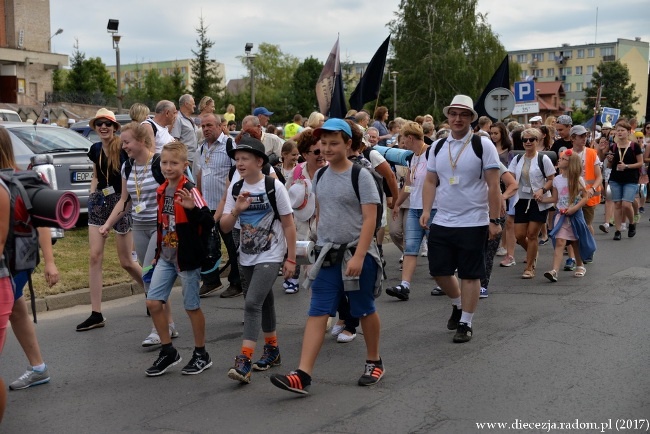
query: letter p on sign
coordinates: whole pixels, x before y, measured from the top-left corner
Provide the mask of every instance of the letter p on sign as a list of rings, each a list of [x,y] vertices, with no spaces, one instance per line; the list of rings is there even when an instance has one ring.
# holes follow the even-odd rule
[[[533,81],[525,81],[521,82],[514,82],[514,93],[516,102],[520,102],[535,101],[535,87]]]

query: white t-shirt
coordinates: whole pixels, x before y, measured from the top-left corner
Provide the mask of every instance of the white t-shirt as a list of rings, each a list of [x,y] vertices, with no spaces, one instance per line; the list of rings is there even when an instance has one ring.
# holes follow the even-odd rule
[[[274,219],[274,212],[266,193],[264,177],[258,182],[250,186],[245,180],[240,192],[250,192],[252,202],[248,209],[241,213],[238,219],[241,229],[239,252],[239,258],[241,266],[251,266],[261,263],[282,263],[287,249],[286,241],[280,220]],[[292,214],[292,209],[287,191],[282,183],[276,179],[274,183],[277,209],[280,216]],[[236,181],[233,176],[233,180],[228,189],[224,210],[224,214],[229,214],[234,207],[235,201],[232,196],[232,188]]]
[[[499,156],[493,143],[485,137],[481,137],[481,144],[483,148],[482,162],[477,156],[472,147],[471,140],[473,132],[469,131],[461,140],[455,140],[451,135],[446,139],[436,157],[435,150],[438,140],[432,145],[427,164],[427,170],[437,174],[441,184],[436,189],[437,212],[433,220],[434,224],[449,227],[468,227],[485,226],[489,225],[488,198],[488,189],[483,170],[499,169]],[[456,170],[452,169],[452,161],[456,161]]]
[[[518,190],[518,199],[533,199],[533,192],[543,188],[546,182],[546,178],[555,174],[555,169],[549,157],[545,155],[543,157],[544,172],[538,167],[538,155],[536,152],[535,156],[529,159],[523,155],[519,158],[514,158],[510,163],[508,170],[513,173],[520,188]],[[528,179],[530,184],[524,186],[525,182],[521,179],[524,171],[525,164],[528,171]],[[554,205],[550,203],[538,203],[539,210],[546,210]],[[550,192],[546,192],[547,197],[550,197]]]
[[[558,210],[564,210],[568,208],[574,204],[569,203],[569,195],[568,180],[561,174],[553,178],[553,186],[558,192],[558,198],[556,206]],[[585,183],[584,178],[579,177],[580,184],[584,189]]]
[[[410,194],[409,196],[410,202],[409,209],[422,209],[422,191],[427,172],[427,166],[426,151],[419,156],[414,154],[411,160],[409,176],[410,186]],[[432,205],[432,209],[435,209],[437,201],[437,197]],[[434,150],[430,148],[429,154]]]

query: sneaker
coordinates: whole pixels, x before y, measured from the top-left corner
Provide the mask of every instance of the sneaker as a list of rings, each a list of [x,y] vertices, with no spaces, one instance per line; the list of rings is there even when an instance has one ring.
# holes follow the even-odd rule
[[[480,293],[479,298],[481,299],[488,298],[488,289],[483,287],[480,288]]]
[[[273,374],[270,378],[272,384],[279,388],[296,393],[306,395],[310,393],[308,391],[311,384],[311,379],[303,380],[300,375],[297,371],[292,371],[286,375]]]
[[[85,321],[80,324],[76,326],[76,331],[80,332],[83,331],[87,331],[96,328],[100,328],[105,326],[105,319],[101,313],[93,312]]]
[[[551,270],[544,273],[544,277],[545,277],[550,281],[554,283],[558,281],[557,271],[555,270]]]
[[[293,282],[286,280],[283,285],[285,289],[285,293],[288,294],[295,294],[299,292],[299,285],[297,282]]]
[[[622,223],[621,226],[621,231],[625,231],[627,228],[627,223]]]
[[[401,255],[400,259],[399,260],[399,264],[402,264],[404,259],[404,255]]]
[[[456,333],[453,338],[453,343],[465,343],[471,340],[472,336],[472,328],[465,323],[459,323]]]
[[[178,337],[179,336],[179,332],[176,330],[175,325],[169,324],[169,330],[170,338],[172,338],[173,339]]]
[[[387,288],[386,290],[386,294],[392,297],[395,297],[403,301],[407,301],[409,298],[410,289],[400,284],[394,287]]]
[[[640,214],[635,214],[633,218],[633,224],[634,224],[638,223],[640,220]],[[632,224],[630,225],[631,227],[632,225]]]
[[[241,286],[233,285],[232,284],[219,296],[222,298],[231,298],[239,296],[243,294]]]
[[[440,296],[445,295],[444,291],[439,286],[435,286],[431,291],[431,295],[434,296]]]
[[[639,207],[639,213],[642,214],[643,214],[645,210],[644,211],[644,207]]]
[[[500,262],[500,266],[503,267],[510,267],[516,265],[516,262],[513,256],[506,255],[504,259]]]
[[[452,313],[448,321],[447,326],[448,330],[456,330],[458,327],[460,319],[462,315],[462,309],[458,308],[456,305],[452,305]]]
[[[203,283],[199,291],[199,298],[203,298],[207,297],[217,291],[223,287],[223,286],[220,280],[218,283],[210,284]]]
[[[142,343],[142,347],[150,347],[154,346],[159,345],[161,344],[161,340],[158,333],[154,327],[151,332],[145,339]]]
[[[599,225],[599,229],[603,232],[605,233],[609,233],[609,225],[608,223],[604,223],[604,224]]]
[[[250,383],[251,379],[251,373],[252,365],[251,360],[244,355],[240,355],[235,358],[235,364],[228,372],[228,377],[234,380],[239,381],[243,383]]]
[[[348,343],[353,341],[356,337],[356,333],[354,333],[350,335],[344,333],[340,333],[337,337],[337,342],[340,343]]]
[[[208,353],[206,351],[202,354],[196,353],[198,352],[193,352],[192,358],[188,364],[182,369],[181,373],[184,375],[195,375],[201,373],[212,366],[212,362]]]
[[[541,246],[547,244],[550,240],[551,239],[547,237],[546,239],[540,239],[539,241],[539,245]]]
[[[420,250],[420,256],[423,257],[427,257],[428,255],[428,247],[426,243],[427,242],[422,242]]]
[[[265,344],[263,354],[261,358],[256,362],[252,366],[253,369],[259,371],[263,371],[267,370],[272,367],[281,365],[281,356],[278,347],[267,344]]]
[[[43,371],[36,371],[31,367],[22,375],[16,380],[9,385],[9,390],[20,390],[25,389],[30,387],[47,383],[50,381],[47,365]]]
[[[634,224],[630,224],[629,226],[628,233],[628,237],[631,238],[635,236],[636,234],[636,221]]]
[[[340,324],[342,325],[335,324],[332,328],[330,332],[332,336],[338,336],[345,328],[345,324]]]
[[[176,349],[172,347],[170,351],[165,352],[164,350],[161,350],[158,357],[154,362],[152,366],[145,371],[147,376],[159,376],[165,373],[167,369],[181,362],[182,358]]]
[[[621,240],[622,236],[621,235],[621,231],[617,231],[619,230],[615,231],[615,236],[614,234],[613,240]]]
[[[365,366],[364,374],[360,377],[358,381],[358,385],[363,386],[370,386],[376,384],[380,381],[383,376],[385,372],[382,361],[376,362],[372,362],[367,360]]]
[[[496,256],[506,256],[507,252],[507,249],[503,247],[500,247],[497,249]]]
[[[576,266],[576,262],[574,258],[567,258],[567,259],[564,266],[564,271],[574,271]]]

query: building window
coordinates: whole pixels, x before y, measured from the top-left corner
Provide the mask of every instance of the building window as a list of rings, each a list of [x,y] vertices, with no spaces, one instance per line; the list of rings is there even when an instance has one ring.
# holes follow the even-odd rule
[[[576,83],[576,91],[579,92],[583,91],[583,83],[579,82],[580,83]]]
[[[591,82],[587,82],[587,89],[589,89],[593,88],[593,83]]]
[[[603,47],[605,48],[601,48],[600,51],[601,56],[610,56],[614,55],[614,48],[612,47]]]
[[[578,49],[577,52],[577,58],[580,59],[584,58],[584,49]]]
[[[576,99],[574,103],[576,108],[582,108],[583,106],[583,101],[579,99]]]
[[[563,75],[572,75],[572,68],[570,67],[565,67],[563,70]]]
[[[575,73],[577,75],[582,75],[583,73],[583,67],[581,66],[576,66]]]
[[[520,54],[518,55],[517,56],[517,62],[519,63],[523,63],[527,62],[527,54]]]
[[[571,83],[565,83],[564,86],[565,92],[571,92]]]
[[[592,75],[594,72],[594,65],[588,65],[586,70],[588,75]]]
[[[185,67],[181,67],[181,72],[184,76],[186,74],[187,70],[187,68]]]
[[[548,59],[552,61],[555,58],[556,54],[554,51],[550,51],[552,52],[548,52]]]
[[[555,69],[553,68],[548,68],[547,71],[547,77],[554,77],[555,75]]]
[[[572,57],[572,50],[563,50],[562,52],[562,56],[566,59],[571,59]]]
[[[527,77],[526,71],[523,71],[523,69],[520,73],[520,79],[523,81],[525,81]]]
[[[545,61],[544,60],[544,53],[536,53],[532,55],[534,61],[535,60],[541,62]]]
[[[589,48],[587,51],[587,57],[589,58],[591,58],[595,57],[595,48]]]

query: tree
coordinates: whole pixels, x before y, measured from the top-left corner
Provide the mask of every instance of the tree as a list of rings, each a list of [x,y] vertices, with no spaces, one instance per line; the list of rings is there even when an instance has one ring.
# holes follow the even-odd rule
[[[592,86],[585,90],[586,98],[588,102],[583,110],[588,118],[592,118],[594,114],[593,109],[595,102],[599,85],[602,83],[601,106],[616,108],[621,109],[621,116],[629,118],[636,116],[637,113],[632,106],[639,101],[640,97],[635,94],[636,87],[635,83],[630,83],[630,74],[627,66],[617,60],[608,62],[601,62],[598,66],[592,77]]]
[[[442,119],[442,108],[450,102],[456,94],[466,94],[476,100],[507,53],[487,22],[487,16],[476,12],[477,0],[401,0],[395,19],[388,24],[392,34],[393,59],[391,63],[393,71],[398,71],[397,91],[399,116],[412,118],[419,114],[430,113],[437,119]],[[385,80],[382,87],[393,85]],[[381,100],[378,105],[384,105]]]
[[[323,63],[316,59],[310,56],[298,65],[293,75],[291,87],[289,91],[290,99],[295,113],[299,113],[306,117],[315,111],[319,110],[318,104],[314,90],[318,79],[323,68]]]
[[[199,27],[195,29],[198,35],[197,44],[197,50],[192,50],[193,55],[197,58],[191,60],[191,71],[193,79],[193,87],[192,94],[197,102],[204,96],[208,96],[222,95],[224,90],[222,83],[223,80],[216,68],[215,61],[209,58],[209,53],[215,42],[207,37],[207,33],[208,27],[204,23],[202,15],[199,21]]]
[[[58,68],[53,70],[52,76],[53,86],[53,91],[55,92],[59,92],[63,90],[64,89],[65,81],[65,73],[63,69]]]

